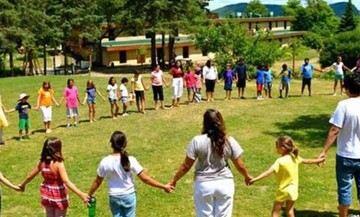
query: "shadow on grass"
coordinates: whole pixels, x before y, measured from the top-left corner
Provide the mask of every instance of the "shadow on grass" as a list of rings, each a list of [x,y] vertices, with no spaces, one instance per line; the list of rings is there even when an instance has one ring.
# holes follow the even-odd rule
[[[307,210],[295,210],[295,216],[304,217],[337,217],[338,215],[337,213],[325,211],[321,211]],[[286,213],[284,211],[282,217],[286,217]]]
[[[45,133],[45,129],[39,129],[31,131],[31,134],[42,133],[42,134]]]
[[[329,114],[321,114],[317,115],[303,115],[298,117],[292,121],[288,122],[277,122],[276,124],[278,131],[267,131],[266,133],[273,136],[277,137],[281,135],[289,135],[296,142],[301,142],[304,146],[309,147],[322,147],[327,135],[330,125],[328,124],[329,118]]]

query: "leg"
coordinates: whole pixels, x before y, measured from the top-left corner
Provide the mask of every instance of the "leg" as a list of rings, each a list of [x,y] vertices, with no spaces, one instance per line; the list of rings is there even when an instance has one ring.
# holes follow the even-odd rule
[[[46,217],[56,217],[55,212],[55,208],[51,207],[45,207],[46,215]]]
[[[115,109],[114,116],[117,118],[119,112],[119,108],[118,101],[115,101],[114,103]]]
[[[305,87],[305,83],[303,78],[301,90],[301,96],[303,96]]]
[[[127,108],[127,103],[123,103],[123,114],[126,114]]]
[[[245,88],[241,88],[241,97],[244,97],[244,94]]]
[[[91,105],[92,113],[91,111],[92,115],[92,119],[90,120],[95,121],[96,117],[95,118],[96,109],[95,111],[96,107],[96,105],[97,104],[93,103]]]
[[[0,128],[0,145],[3,145],[4,144],[3,137],[3,128]]]
[[[67,209],[62,210],[58,209],[55,209],[55,217],[65,217],[67,212]]]
[[[279,217],[279,214],[281,210],[283,203],[284,202],[276,202],[275,200],[273,207],[271,215],[273,217]]]
[[[111,115],[113,119],[115,119],[114,112],[114,103],[112,102],[110,103]]]
[[[231,95],[232,91],[230,90],[228,95],[228,99],[231,100]]]
[[[158,104],[158,100],[155,100],[154,103],[155,110],[158,110],[159,109]]]
[[[338,81],[335,77],[333,89],[333,94],[336,95],[336,89]],[[340,86],[342,86],[341,84]]]
[[[343,87],[344,89],[343,84],[343,79],[340,79],[340,94],[343,95]]]
[[[205,216],[208,217],[215,217],[214,214],[214,200],[213,196],[214,192],[214,188],[211,184],[213,183],[209,182],[201,182],[195,181],[194,186],[194,200],[195,206],[196,216],[201,217]]]
[[[285,88],[285,96],[287,99],[289,90],[289,85],[287,84]]]
[[[92,104],[89,103],[88,106],[88,112],[89,122],[93,122],[93,115],[92,108]]]
[[[337,155],[336,158],[336,173],[338,197],[339,207],[338,206],[339,212],[339,217],[347,217],[348,213],[348,210],[352,201],[352,190],[353,168],[353,164],[354,166],[353,160],[344,158]]]
[[[311,80],[310,78],[308,85],[309,96],[312,96],[311,84]]]
[[[286,213],[287,217],[295,217],[294,210],[294,206],[295,202],[293,201],[286,201]]]
[[[215,181],[213,181],[218,183],[215,187],[216,189],[214,197],[214,216],[217,217],[231,217],[232,215],[233,206],[234,194],[234,181],[231,179],[227,180],[221,180]],[[217,183],[212,183],[215,184]]]

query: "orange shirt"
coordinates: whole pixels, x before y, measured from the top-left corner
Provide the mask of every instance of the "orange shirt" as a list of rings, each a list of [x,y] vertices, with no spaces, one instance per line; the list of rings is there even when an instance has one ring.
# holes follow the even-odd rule
[[[46,91],[42,88],[40,88],[38,92],[38,94],[40,97],[40,106],[43,106],[48,107],[52,105],[52,100],[54,91],[51,89],[50,89],[47,91]]]

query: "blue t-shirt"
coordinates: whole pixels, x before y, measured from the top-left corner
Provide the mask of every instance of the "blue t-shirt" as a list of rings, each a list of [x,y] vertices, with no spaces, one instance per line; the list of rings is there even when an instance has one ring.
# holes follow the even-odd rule
[[[302,77],[308,79],[308,78],[312,78],[312,71],[314,70],[314,66],[312,64],[308,63],[309,64],[303,64],[300,69],[301,73],[302,73]]]
[[[15,110],[19,112],[19,118],[22,119],[27,119],[29,118],[28,114],[28,110],[31,109],[31,105],[28,102],[24,103],[20,102],[16,105]]]
[[[290,83],[292,72],[292,71],[288,69],[284,71],[283,71],[280,73],[281,77],[281,82],[284,83]]]
[[[269,70],[264,70],[265,80],[266,83],[272,82],[272,72],[269,68]]]
[[[95,100],[96,96],[96,88],[86,88],[85,92],[88,94],[87,99],[88,101],[92,101]]]
[[[235,74],[233,70],[229,69],[230,70],[225,70],[223,73],[223,77],[225,84],[232,84],[232,83],[234,79]]]
[[[246,73],[247,69],[245,64],[241,65],[238,65],[235,70],[236,74],[237,74],[237,78],[240,80],[245,80],[246,78]]]
[[[257,70],[255,75],[256,79],[256,84],[264,84],[265,80],[265,75],[263,70]]]

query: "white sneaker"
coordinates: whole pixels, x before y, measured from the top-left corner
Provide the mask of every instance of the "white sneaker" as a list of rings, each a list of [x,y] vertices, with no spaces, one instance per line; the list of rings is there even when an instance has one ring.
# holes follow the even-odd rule
[[[260,95],[259,97],[258,95],[257,100],[261,100]]]
[[[47,129],[45,133],[48,134],[52,132],[52,130],[51,129]]]
[[[130,115],[127,113],[125,113],[121,115],[124,117]]]

